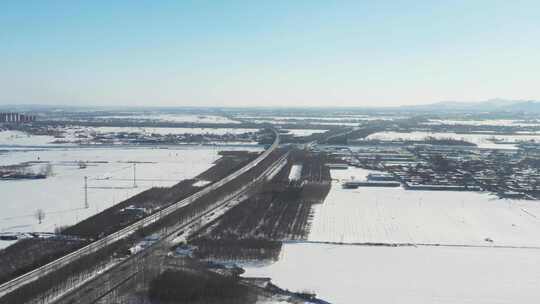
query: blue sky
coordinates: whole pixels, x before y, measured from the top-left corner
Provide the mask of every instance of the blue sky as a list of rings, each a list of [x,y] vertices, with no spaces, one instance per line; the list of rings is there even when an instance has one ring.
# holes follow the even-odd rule
[[[101,1],[7,0],[0,3],[0,104],[158,105],[171,106],[257,106],[261,105],[284,106],[383,106],[427,103],[444,100],[481,100],[497,97],[519,99],[540,99],[540,1],[359,1]]]

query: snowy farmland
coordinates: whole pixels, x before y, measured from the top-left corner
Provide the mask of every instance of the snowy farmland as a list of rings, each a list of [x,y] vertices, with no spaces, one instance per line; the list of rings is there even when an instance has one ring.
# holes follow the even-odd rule
[[[459,125],[482,126],[506,126],[529,127],[533,127],[540,126],[540,122],[536,121],[511,120],[509,119],[496,119],[474,120],[461,120],[439,119],[429,119],[427,123],[423,123],[426,125]]]
[[[344,115],[322,116],[286,116],[276,115],[268,116],[270,115],[252,116],[235,116],[239,119],[252,120],[259,120],[264,119],[265,122],[273,121],[286,122],[291,122],[309,120],[313,121],[330,122],[338,122],[336,123],[345,122],[355,123],[357,124],[364,121],[383,120],[392,120],[408,118],[405,116],[398,116],[392,115],[388,116],[374,115],[369,115],[357,114],[355,115]]]
[[[153,113],[148,114],[140,115],[137,114],[121,115],[100,116],[96,116],[100,119],[130,120],[131,121],[156,121],[165,122],[188,123],[209,123],[207,124],[216,123],[214,124],[240,123],[239,121],[233,120],[223,116],[213,115],[204,115],[182,114],[173,114]]]
[[[31,135],[27,133],[19,131],[12,131],[0,130],[0,146],[9,146],[13,147],[14,146],[41,146],[48,145],[56,139],[53,136],[41,135]]]
[[[181,135],[185,134],[196,135],[215,135],[220,136],[229,134],[232,135],[239,135],[247,133],[255,133],[259,129],[235,128],[174,128],[158,127],[154,128],[134,127],[93,127],[72,126],[65,128],[59,128],[55,130],[64,133],[61,139],[52,136],[44,135],[33,135],[20,131],[12,131],[0,130],[0,146],[11,147],[35,147],[58,146],[74,146],[83,139],[82,141],[88,141],[96,135],[105,135],[125,133],[135,133],[148,136],[153,134],[164,135]],[[60,139],[61,143],[54,142]],[[246,142],[241,143],[246,145]]]
[[[487,194],[467,192],[421,191],[408,191],[401,188],[373,188],[343,189],[340,182],[351,178],[364,179],[371,171],[354,168],[343,170],[331,170],[333,180],[331,190],[324,203],[315,207],[308,241],[285,243],[278,262],[265,265],[245,265],[245,277],[271,277],[273,283],[289,290],[315,292],[320,299],[335,303],[538,303],[537,287],[540,280],[540,201],[501,200]]]
[[[315,134],[319,134],[324,133],[328,130],[309,129],[287,129],[285,130],[289,132],[286,134],[290,134],[296,137],[307,136],[308,136]]]
[[[309,291],[316,292],[318,297],[335,304],[376,303],[380,304],[401,303],[407,304],[428,303],[470,303],[478,304],[505,303],[509,304],[518,303],[534,304],[539,302],[538,285],[540,281],[540,251],[533,249],[436,247],[373,247],[365,246],[292,243],[284,244],[279,261],[265,267],[246,267],[245,277],[270,277],[275,285],[294,291]]]
[[[258,119],[248,120],[253,123],[265,124],[266,123],[278,125],[293,124],[304,124],[330,126],[358,126],[360,122],[341,121],[337,120],[337,121],[332,120],[318,121],[306,121],[310,118],[295,120],[282,119],[266,118],[256,118]]]
[[[183,179],[192,178],[210,167],[217,158],[220,149],[236,149],[232,147],[224,147],[220,148],[195,146],[186,146],[166,149],[138,148],[62,148],[36,149],[19,149],[0,154],[0,165],[11,165],[29,161],[38,161],[52,164],[53,176],[46,179],[0,181],[1,204],[0,231],[40,231],[44,232],[53,231],[55,227],[72,224],[96,213],[137,193],[154,186],[170,186]],[[84,176],[88,176],[88,209],[84,209]],[[34,216],[37,209],[42,209],[47,213],[41,225]],[[136,188],[133,180],[134,172],[133,163],[136,163]],[[81,160],[86,163],[86,168],[80,169],[78,164]],[[254,147],[249,150],[258,150],[261,148]]]
[[[527,200],[514,200],[500,199],[485,193],[450,191],[415,191],[398,188],[361,187],[357,189],[343,189],[338,181],[333,181],[331,190],[324,203],[316,206],[309,240],[352,243],[404,243],[427,244],[526,246],[540,246],[540,202]],[[352,168],[347,170],[331,170],[333,179],[344,180],[354,176],[357,180],[364,177],[371,171]]]
[[[87,128],[87,132],[108,133],[130,133],[153,134],[165,135],[174,134],[197,134],[195,135],[206,134],[222,135],[229,134],[239,134],[257,132],[259,129],[231,128],[166,128],[162,127],[154,128],[132,127],[94,127],[92,128]]]
[[[428,137],[433,137],[439,139],[446,139],[450,138],[458,140],[462,140],[476,144],[479,148],[498,149],[516,149],[515,143],[531,141],[540,142],[540,135],[535,135],[515,134],[511,135],[489,134],[460,134],[449,132],[424,132],[416,131],[414,132],[380,132],[369,135],[366,139],[371,140],[401,140],[399,139],[408,140],[422,140]],[[494,142],[493,139],[505,142],[508,144],[502,144]]]

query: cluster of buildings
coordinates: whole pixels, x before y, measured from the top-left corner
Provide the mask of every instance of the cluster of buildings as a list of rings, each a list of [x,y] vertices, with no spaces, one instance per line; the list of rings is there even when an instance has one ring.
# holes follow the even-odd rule
[[[413,190],[434,190],[457,191],[481,191],[482,189],[474,180],[470,172],[458,167],[460,163],[480,159],[476,149],[461,147],[435,146],[426,145],[417,145],[407,151],[412,157],[409,162],[398,164],[386,164],[385,168],[401,181],[406,189]]]
[[[416,156],[414,161],[399,164],[383,163],[380,167],[400,180],[405,188],[412,190],[444,190],[467,191],[488,191],[496,194],[500,197],[517,198],[540,198],[540,155],[520,150],[485,150],[461,148],[454,148],[431,146],[422,146],[409,150]]]
[[[97,131],[86,129],[74,130],[71,134],[56,134],[53,143],[58,144],[68,143],[85,144],[124,144],[147,145],[169,145],[188,143],[203,143],[207,144],[222,143],[254,143],[258,138],[258,133],[249,132],[238,134],[229,133],[223,134],[215,134],[211,133],[199,134],[183,133],[185,134],[163,134],[146,132],[142,129],[135,129],[132,131],[118,131],[120,132]]]
[[[406,189],[413,190],[434,190],[457,191],[481,191],[482,189],[478,186],[467,172],[451,171],[437,171],[427,166],[394,166],[389,168],[391,173],[400,180]]]
[[[409,145],[398,147],[378,146],[346,147],[318,147],[328,153],[334,163],[326,165],[336,170],[338,166],[354,166],[385,173],[382,174],[372,174],[362,181],[352,180],[344,182],[343,187],[348,188],[355,188],[363,186],[376,186],[391,187],[400,185],[409,190],[473,191],[487,191],[506,198],[527,198],[536,199],[540,198],[540,149],[489,150],[462,146]]]
[[[511,150],[509,151],[494,153],[485,153],[480,160],[468,165],[466,169],[470,172],[474,179],[482,188],[492,192],[496,192],[500,197],[517,198],[540,198],[540,155],[527,153],[522,150]]]
[[[25,123],[32,122],[36,120],[36,116],[17,113],[0,113],[0,123]]]

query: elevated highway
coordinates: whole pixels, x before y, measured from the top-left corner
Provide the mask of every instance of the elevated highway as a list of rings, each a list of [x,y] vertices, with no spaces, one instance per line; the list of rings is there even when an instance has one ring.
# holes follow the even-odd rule
[[[57,270],[64,266],[75,262],[82,257],[89,255],[114,243],[131,235],[137,231],[152,224],[157,222],[181,208],[191,204],[198,199],[225,185],[258,165],[270,155],[279,146],[279,133],[274,131],[275,137],[273,144],[255,159],[240,169],[220,180],[202,189],[196,193],[163,209],[124,228],[60,258],[0,285],[0,299],[9,293],[23,286]],[[231,195],[227,198],[231,199],[239,195],[248,188],[249,185],[258,181],[258,178],[245,185],[242,190]],[[283,157],[271,165],[259,178],[265,178],[272,170],[268,170],[275,167],[277,163],[283,162]],[[195,221],[205,216],[209,212],[204,212],[191,221]]]
[[[287,163],[288,152],[274,162],[260,175],[249,183],[230,193],[225,197],[221,198],[213,207],[208,209],[203,213],[193,219],[179,223],[171,228],[164,228],[164,232],[160,236],[160,240],[144,251],[131,256],[127,259],[120,262],[98,276],[96,276],[78,287],[66,292],[51,303],[58,304],[86,304],[103,303],[103,299],[119,288],[146,271],[153,268],[150,264],[154,263],[169,252],[171,246],[177,242],[179,238],[186,238],[189,234],[197,232],[198,228],[190,229],[199,222],[200,227],[212,222],[218,218],[228,210],[246,199],[250,197],[250,188],[257,183],[271,178],[281,170]],[[182,236],[178,237],[178,231],[182,231]]]

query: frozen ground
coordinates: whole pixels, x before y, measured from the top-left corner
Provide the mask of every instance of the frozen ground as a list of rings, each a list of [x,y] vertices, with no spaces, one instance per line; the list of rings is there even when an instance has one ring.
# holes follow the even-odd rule
[[[344,121],[358,121],[385,120],[391,120],[407,118],[404,116],[392,116],[370,115],[365,115],[359,114],[357,115],[346,115],[324,116],[286,116],[276,115],[270,116],[266,115],[256,116],[236,116],[239,118],[250,120],[262,119],[271,120],[285,121],[304,120],[311,120],[337,122]]]
[[[502,200],[485,193],[450,191],[412,191],[398,188],[362,187],[355,189],[343,189],[338,181],[333,181],[331,190],[324,203],[316,206],[309,240],[354,243],[378,242],[383,243],[418,243],[441,244],[518,246],[540,246],[540,202],[525,200]],[[332,178],[342,180],[353,176],[357,179],[361,179],[370,172],[362,169],[351,168],[347,170],[331,170]],[[493,242],[485,241],[490,238]]]
[[[331,120],[332,121],[313,121],[309,122],[305,121],[297,121],[284,119],[264,118],[258,118],[256,119],[250,120],[250,122],[257,123],[268,123],[280,125],[281,124],[304,124],[319,125],[342,126],[358,126],[360,122],[343,122]]]
[[[69,148],[17,150],[0,155],[0,165],[16,164],[27,161],[46,161],[53,165],[54,176],[40,180],[0,181],[0,189],[2,203],[0,217],[0,231],[53,231],[55,227],[72,224],[96,213],[137,193],[154,186],[170,186],[183,179],[192,178],[210,167],[217,158],[220,149],[236,149],[232,147],[217,148],[213,147],[187,146],[167,149],[137,148]],[[88,200],[90,208],[84,210],[84,176],[88,176]],[[46,216],[43,223],[39,225],[34,216],[37,209],[44,209]],[[131,162],[136,162],[137,189],[133,187],[133,166]],[[86,169],[79,169],[77,161],[89,162]],[[249,150],[259,150],[257,146]]]
[[[313,134],[322,133],[326,132],[328,130],[309,129],[288,129],[286,130],[290,132],[288,134],[299,137],[300,136],[309,136]]]
[[[489,139],[495,139],[513,143],[518,143],[524,141],[533,141],[540,142],[540,135],[531,135],[517,134],[513,135],[485,134],[464,134],[437,132],[378,132],[368,136],[367,139],[388,140],[396,140],[400,139],[415,140],[422,140],[429,136],[440,139],[453,138],[453,139],[464,140],[476,144],[480,148],[503,149],[516,149],[515,145],[511,144],[497,144]]]
[[[310,120],[331,121],[354,120],[360,120],[364,118],[363,116],[358,117],[356,116],[329,116],[331,117],[323,116],[238,116],[238,118],[247,119],[251,120],[254,119],[268,119],[285,121],[292,120]]]
[[[154,113],[156,114],[134,115],[101,116],[98,117],[101,119],[120,119],[140,121],[153,121],[174,122],[185,123],[183,122],[194,123],[217,123],[221,124],[226,123],[240,123],[239,121],[233,120],[223,116],[211,115],[202,115],[180,114],[166,114]]]
[[[540,281],[540,202],[500,200],[485,194],[467,192],[407,191],[401,188],[375,188],[341,189],[340,181],[352,177],[363,179],[370,171],[352,168],[347,170],[330,170],[334,181],[324,204],[316,206],[310,234],[307,242],[284,244],[279,261],[268,265],[245,265],[245,277],[270,277],[275,285],[295,291],[313,291],[319,297],[332,303],[496,303],[537,303],[540,299],[537,291]],[[399,247],[353,245],[348,243],[410,244]]]
[[[39,135],[31,135],[27,133],[19,131],[0,131],[0,146],[13,147],[19,146],[23,147],[60,146],[73,145],[77,142],[92,138],[95,134],[126,133],[137,133],[145,135],[157,134],[162,135],[170,135],[186,134],[205,135],[203,134],[221,135],[232,134],[237,135],[246,133],[257,132],[259,129],[231,128],[153,128],[131,127],[89,127],[73,126],[60,130],[64,132],[64,138],[54,138],[53,136]],[[54,143],[55,140],[60,140],[64,143]],[[80,136],[86,137],[81,140]]]
[[[34,135],[30,135],[24,132],[18,131],[0,131],[0,146],[37,146],[48,145],[56,139],[52,136],[40,135],[38,136]]]
[[[131,127],[95,127],[93,128],[87,128],[89,132],[108,133],[133,132],[145,134],[158,134],[162,135],[175,134],[213,134],[217,135],[234,134],[240,134],[252,132],[257,132],[258,129],[227,128],[153,128]]]
[[[430,119],[425,125],[460,125],[483,126],[516,126],[527,127],[532,126],[532,127],[536,126],[540,126],[540,123],[536,122],[528,122],[521,120],[497,119],[475,120],[459,120],[437,119]]]
[[[312,244],[301,243],[297,244],[284,244],[279,261],[266,267],[247,267],[244,276],[251,277],[271,277],[273,282],[281,287],[296,291],[310,290],[316,292],[319,297],[329,302],[338,304],[375,303],[381,304],[390,303],[416,304],[421,303],[465,303],[476,304],[509,303],[538,303],[540,299],[538,288],[540,280],[540,251],[532,249],[424,247],[372,247],[364,246]]]

